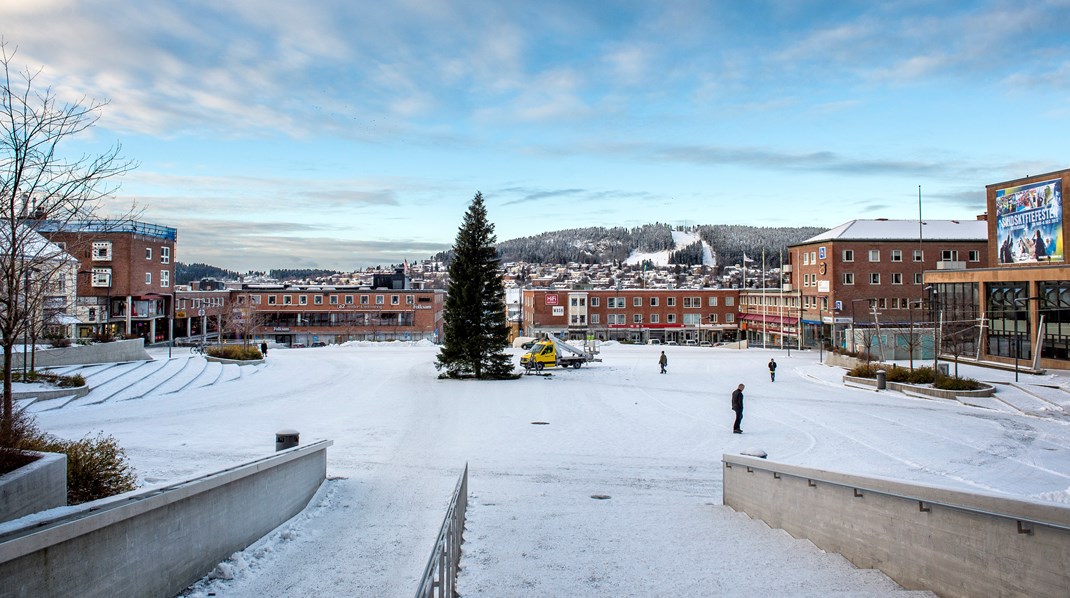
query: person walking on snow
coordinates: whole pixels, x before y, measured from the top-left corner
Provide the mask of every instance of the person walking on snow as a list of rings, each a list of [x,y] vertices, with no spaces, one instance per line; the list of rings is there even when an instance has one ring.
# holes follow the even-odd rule
[[[667,371],[667,365],[668,361],[664,351],[662,351],[658,361],[660,366],[660,373],[664,375]]]
[[[771,381],[775,382],[775,373],[777,366],[775,360],[771,358],[768,364],[768,367],[770,375]]]
[[[735,411],[735,418],[733,426],[733,433],[740,434],[743,432],[740,428],[743,416],[743,409],[744,399],[743,395],[744,385],[742,382],[732,394],[732,410]]]

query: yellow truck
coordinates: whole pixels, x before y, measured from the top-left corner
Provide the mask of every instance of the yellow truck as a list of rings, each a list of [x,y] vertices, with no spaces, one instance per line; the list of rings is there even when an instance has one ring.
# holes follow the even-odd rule
[[[527,352],[522,355],[520,363],[525,370],[541,371],[546,368],[561,367],[567,367],[580,368],[583,364],[602,360],[594,355],[598,352],[594,349],[588,350],[573,346],[552,335],[548,335],[543,339],[535,342]]]

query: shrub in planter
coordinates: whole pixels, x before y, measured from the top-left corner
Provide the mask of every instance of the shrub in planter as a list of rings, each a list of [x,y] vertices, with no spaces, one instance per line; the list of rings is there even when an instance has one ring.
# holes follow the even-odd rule
[[[893,366],[891,369],[886,369],[886,380],[890,382],[906,383],[910,383],[911,376],[912,372],[907,368]]]
[[[95,437],[87,436],[79,440],[74,441],[50,437],[34,450],[63,453],[67,456],[68,479],[67,483],[68,503],[73,505],[91,501],[136,489],[137,479],[124,450],[118,444],[115,438],[100,433]]]
[[[912,384],[931,384],[934,379],[934,371],[931,367],[923,366],[914,369],[910,374],[908,382]]]
[[[959,378],[948,376],[938,376],[933,383],[933,386],[938,389],[955,391],[964,390],[977,390],[983,387],[978,381],[968,378]]]
[[[116,339],[107,331],[102,332],[98,332],[93,334],[92,339],[94,342],[101,343],[105,343],[112,342]]]
[[[876,378],[876,373],[878,369],[882,369],[879,364],[873,363],[862,363],[848,371],[848,375],[853,377],[870,378]]]
[[[240,345],[218,345],[207,348],[206,352],[209,356],[226,359],[237,360],[257,360],[262,359],[262,355],[258,347],[251,345],[246,346]]]

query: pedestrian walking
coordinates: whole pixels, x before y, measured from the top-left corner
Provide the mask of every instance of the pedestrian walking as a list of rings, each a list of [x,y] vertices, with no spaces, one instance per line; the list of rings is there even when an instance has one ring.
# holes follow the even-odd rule
[[[266,342],[262,342],[260,346],[261,351],[263,356],[266,357],[268,353],[268,346]]]
[[[658,361],[660,366],[660,373],[664,375],[667,371],[667,366],[668,360],[666,355],[664,351],[662,351]]]
[[[742,434],[741,425],[743,414],[744,399],[743,392],[745,386],[741,383],[732,394],[732,409],[735,413],[735,418],[733,426],[733,433]]]
[[[775,360],[771,358],[768,364],[769,374],[770,372],[770,378],[772,382],[775,382],[775,374],[777,366]]]

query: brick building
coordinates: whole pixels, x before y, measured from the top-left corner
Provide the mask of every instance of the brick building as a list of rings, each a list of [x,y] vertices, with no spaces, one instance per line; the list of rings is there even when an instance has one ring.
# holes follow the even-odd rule
[[[988,244],[988,223],[983,220],[897,220],[877,219],[873,220],[853,220],[788,248],[789,260],[783,269],[788,278],[784,291],[797,291],[801,302],[798,332],[802,346],[815,346],[823,339],[838,347],[851,348],[863,333],[860,328],[884,326],[890,329],[911,326],[915,320],[928,319],[922,310],[928,306],[928,293],[923,282],[923,273],[927,270],[961,270],[987,267],[989,259]],[[888,344],[877,334],[873,341]],[[866,333],[868,344],[873,335]]]
[[[55,223],[43,222],[37,228],[45,237],[61,246],[78,261],[76,318],[79,338],[106,330],[115,335],[140,336],[150,343],[168,340],[169,317],[172,309],[175,250],[177,239],[177,229],[133,221],[101,221]]]
[[[633,342],[656,340],[663,342],[716,342],[736,339],[738,289],[633,289],[611,290],[568,290],[524,289],[521,313],[524,334],[531,336],[541,333],[552,333],[562,338],[581,339],[590,336],[603,340],[625,340]]]
[[[1070,185],[1070,169],[986,185],[986,198],[988,243],[983,250],[991,267],[974,270],[925,272],[925,283],[932,286],[932,300],[942,325],[940,345],[944,354],[968,359],[975,358],[1031,369],[1050,368],[1070,369],[1070,267],[1066,262],[1065,242],[1070,231],[1063,215],[1068,207],[1065,194]]]
[[[179,291],[176,297],[183,317],[177,320],[178,335],[196,336],[204,331],[211,335],[218,330],[219,318],[251,308],[256,320],[249,333],[257,339],[288,345],[336,344],[352,340],[440,340],[445,291],[433,289],[410,289],[407,278],[400,286],[391,279],[391,285],[400,288],[324,285],[261,284],[245,284],[222,291]]]

